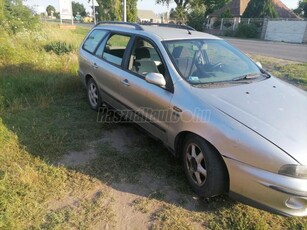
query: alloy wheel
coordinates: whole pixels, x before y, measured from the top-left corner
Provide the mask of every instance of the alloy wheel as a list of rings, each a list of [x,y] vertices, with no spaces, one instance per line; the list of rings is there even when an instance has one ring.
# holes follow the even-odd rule
[[[207,177],[207,171],[206,162],[203,154],[201,150],[196,144],[192,143],[191,142],[187,148],[187,150],[185,156],[185,163],[190,177],[197,186],[201,186],[205,184]]]

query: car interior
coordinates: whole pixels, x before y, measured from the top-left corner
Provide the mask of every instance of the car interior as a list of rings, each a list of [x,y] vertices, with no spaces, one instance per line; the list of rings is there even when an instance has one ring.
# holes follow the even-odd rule
[[[146,41],[141,38],[140,38],[136,40],[136,41],[131,55],[129,69],[143,76],[144,76],[148,73],[161,73],[163,76],[165,72],[165,68],[156,50],[150,43]]]

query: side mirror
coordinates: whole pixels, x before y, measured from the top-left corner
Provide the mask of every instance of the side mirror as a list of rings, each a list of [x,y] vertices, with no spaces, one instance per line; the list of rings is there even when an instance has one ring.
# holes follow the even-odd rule
[[[256,65],[260,68],[262,69],[263,68],[261,63],[260,62],[256,62]]]
[[[159,73],[149,73],[145,76],[145,80],[149,83],[162,87],[165,87],[166,86],[166,82],[163,75]]]

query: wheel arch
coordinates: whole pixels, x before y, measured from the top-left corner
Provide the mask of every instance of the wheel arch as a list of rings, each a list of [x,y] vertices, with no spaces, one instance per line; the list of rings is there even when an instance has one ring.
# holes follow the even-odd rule
[[[90,79],[95,79],[89,74],[88,73],[85,77],[85,82],[87,86]]]
[[[197,134],[190,131],[183,131],[178,134],[177,135],[175,139],[175,146],[174,144],[175,150],[175,156],[178,158],[180,158],[181,150],[183,147],[185,138],[189,135],[194,135],[199,137],[203,139],[212,149],[219,157],[224,167],[225,171],[227,175],[227,182],[226,186],[227,190],[226,192],[229,192],[230,185],[230,181],[229,172],[226,164],[224,160],[222,155],[214,145],[204,138]]]

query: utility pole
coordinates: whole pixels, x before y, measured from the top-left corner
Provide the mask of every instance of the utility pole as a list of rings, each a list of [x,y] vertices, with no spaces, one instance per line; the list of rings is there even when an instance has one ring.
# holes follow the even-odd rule
[[[95,5],[95,0],[92,0],[93,14],[94,23],[96,26],[96,18]]]
[[[127,22],[127,5],[126,0],[124,0],[124,22]]]

